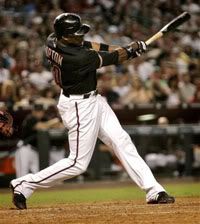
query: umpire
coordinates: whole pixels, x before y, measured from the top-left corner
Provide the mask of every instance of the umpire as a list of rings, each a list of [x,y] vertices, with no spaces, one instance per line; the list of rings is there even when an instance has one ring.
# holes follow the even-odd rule
[[[13,202],[18,209],[26,209],[26,200],[36,189],[49,187],[60,181],[74,177],[83,173],[87,168],[93,153],[97,138],[113,149],[114,152],[121,162],[131,178],[140,188],[146,192],[146,200],[148,204],[169,203],[174,203],[175,199],[167,194],[165,190],[155,179],[150,169],[139,155],[129,135],[122,128],[116,116],[104,98],[97,92],[96,87],[97,83],[96,70],[103,66],[117,64],[141,55],[146,49],[146,44],[142,41],[132,42],[129,46],[121,47],[84,41],[84,36],[91,28],[86,24],[82,24],[81,19],[78,15],[70,13],[63,13],[56,18],[54,22],[54,30],[56,31],[47,38],[46,55],[52,66],[52,71],[56,82],[61,88],[61,93],[58,104],[58,109],[65,126],[69,131],[68,135],[70,150],[69,157],[61,160],[49,167],[35,174],[29,174],[17,179],[11,180],[11,185],[13,192]]]

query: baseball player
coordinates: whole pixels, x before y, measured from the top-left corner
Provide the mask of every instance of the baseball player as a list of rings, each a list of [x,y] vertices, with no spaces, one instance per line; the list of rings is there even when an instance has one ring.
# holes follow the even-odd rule
[[[84,41],[84,36],[90,29],[89,25],[81,23],[81,19],[78,15],[70,13],[64,13],[55,18],[54,24],[54,32],[48,37],[46,45],[46,56],[52,66],[52,71],[56,82],[61,88],[61,92],[58,104],[58,109],[65,126],[69,131],[68,135],[70,150],[70,155],[45,169],[35,174],[28,174],[20,178],[11,181],[11,187],[13,194],[13,202],[16,207],[20,209],[26,209],[26,199],[30,197],[35,190],[39,188],[46,188],[50,187],[59,181],[65,180],[81,174],[85,172],[91,159],[97,138],[113,149],[114,152],[125,168],[131,178],[140,188],[146,192],[146,200],[148,204],[169,203],[174,203],[175,199],[167,194],[165,190],[155,179],[150,169],[139,155],[130,137],[122,128],[116,116],[106,101],[98,92],[96,88],[97,83],[96,70],[103,66],[114,65],[139,56],[146,50],[146,44],[142,41],[133,42],[128,46],[122,47],[118,47]]]

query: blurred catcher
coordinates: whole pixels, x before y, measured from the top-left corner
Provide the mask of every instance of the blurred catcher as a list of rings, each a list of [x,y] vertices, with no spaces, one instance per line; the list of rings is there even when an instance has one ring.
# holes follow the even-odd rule
[[[61,88],[61,92],[58,104],[58,109],[64,124],[69,131],[68,135],[70,150],[70,155],[45,169],[35,174],[29,174],[11,181],[11,187],[13,194],[13,203],[19,209],[26,209],[26,199],[29,198],[36,189],[51,187],[60,181],[72,178],[81,174],[86,171],[92,156],[95,146],[97,138],[107,145],[112,148],[117,157],[119,158],[132,180],[142,189],[146,192],[146,200],[148,204],[174,203],[174,197],[168,195],[163,187],[157,182],[149,168],[139,154],[130,137],[121,126],[116,116],[104,98],[96,91],[97,81],[96,70],[101,67],[111,65],[115,65],[139,56],[146,51],[146,45],[143,41],[131,42],[128,46],[122,47],[84,41],[84,35],[90,30],[90,26],[86,24],[82,24],[81,19],[78,15],[71,13],[64,13],[55,18],[54,27],[55,32],[48,37],[46,45],[46,55],[52,66],[52,71],[56,82]]]

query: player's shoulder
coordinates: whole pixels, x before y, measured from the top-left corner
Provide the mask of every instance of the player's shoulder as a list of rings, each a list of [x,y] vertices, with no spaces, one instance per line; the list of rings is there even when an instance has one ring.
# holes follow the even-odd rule
[[[54,48],[56,45],[57,39],[55,33],[51,33],[47,38],[46,43],[47,46]]]
[[[92,59],[92,61],[96,59],[97,57],[98,59],[98,52],[91,48],[85,48],[83,45],[81,56],[86,60],[84,61],[89,61],[87,60],[91,61]]]

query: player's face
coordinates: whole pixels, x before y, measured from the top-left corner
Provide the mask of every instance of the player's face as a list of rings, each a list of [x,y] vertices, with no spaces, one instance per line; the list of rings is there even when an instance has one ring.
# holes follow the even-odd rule
[[[78,45],[82,45],[84,38],[84,36],[77,36],[73,37],[73,40],[74,44]]]
[[[60,41],[65,44],[73,44],[78,46],[82,45],[84,39],[84,35],[80,35],[82,36],[74,36],[62,37],[62,39]]]

